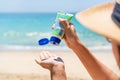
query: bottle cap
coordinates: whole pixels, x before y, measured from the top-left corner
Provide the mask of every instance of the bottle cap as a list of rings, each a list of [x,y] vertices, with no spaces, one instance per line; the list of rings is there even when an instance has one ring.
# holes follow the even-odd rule
[[[48,38],[43,38],[38,41],[39,43],[39,45],[45,45],[49,43],[49,42]]]
[[[54,36],[53,35],[50,39],[50,43],[55,45],[59,45],[61,41],[60,39]]]

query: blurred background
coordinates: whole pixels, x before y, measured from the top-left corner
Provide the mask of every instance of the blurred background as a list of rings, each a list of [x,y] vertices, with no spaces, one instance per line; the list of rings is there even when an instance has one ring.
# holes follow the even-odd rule
[[[66,50],[67,49],[65,44],[64,41],[61,43],[59,47],[56,47],[50,44],[47,45],[43,47],[42,45],[42,47],[38,45],[38,40],[45,37],[50,38],[51,34],[51,27],[56,17],[57,12],[60,11],[67,13],[70,13],[74,15],[72,22],[74,24],[77,31],[77,33],[83,43],[91,49],[102,49],[100,48],[108,49],[110,48],[109,43],[104,38],[99,35],[95,33],[90,31],[83,26],[79,23],[77,22],[75,18],[75,14],[80,11],[84,10],[92,6],[94,6],[98,4],[111,1],[116,1],[114,0],[91,0],[93,1],[85,0],[82,1],[78,0],[73,1],[65,0],[66,1],[62,0],[57,1],[53,0],[12,0],[6,0],[2,1],[2,0],[0,2],[0,50],[23,50],[39,49],[43,48],[48,49],[59,49],[60,51],[61,47]],[[50,46],[52,47],[49,47]]]
[[[90,76],[80,61],[74,53],[68,48],[67,47],[64,41],[63,40],[59,46],[55,46],[51,44],[50,43],[44,46],[40,46],[38,45],[38,41],[42,38],[50,38],[52,34],[50,33],[52,32],[51,27],[53,24],[56,17],[57,12],[60,11],[66,13],[70,13],[74,15],[72,22],[75,26],[75,28],[80,39],[87,48],[89,48],[97,58],[98,59],[105,64],[111,69],[115,72],[119,74],[119,71],[115,62],[114,57],[112,53],[111,44],[103,37],[91,31],[86,28],[76,20],[75,15],[77,12],[82,11],[98,4],[105,3],[103,2],[116,1],[114,0],[0,0],[0,80],[50,80],[50,76],[49,71],[44,69],[38,65],[36,64],[34,60],[38,58],[39,60],[39,53],[43,50],[47,50],[54,54],[56,54],[61,57],[62,57],[65,63],[66,71],[68,79],[69,80],[92,80]]]

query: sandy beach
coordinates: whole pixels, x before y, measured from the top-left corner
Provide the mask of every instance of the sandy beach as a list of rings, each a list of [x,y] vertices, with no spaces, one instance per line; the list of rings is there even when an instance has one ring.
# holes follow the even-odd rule
[[[50,80],[50,76],[49,71],[42,68],[38,65],[36,64],[34,60],[38,58],[39,58],[39,54],[41,50],[37,51],[0,51],[0,80]],[[63,59],[65,63],[66,71],[68,79],[69,80],[92,80],[91,78],[82,64],[76,56],[72,51],[53,51],[55,52],[50,51],[51,53],[56,54],[63,58]],[[119,70],[115,62],[115,61],[114,57],[111,51],[93,51],[93,55],[94,55],[102,62],[116,73],[119,75]]]

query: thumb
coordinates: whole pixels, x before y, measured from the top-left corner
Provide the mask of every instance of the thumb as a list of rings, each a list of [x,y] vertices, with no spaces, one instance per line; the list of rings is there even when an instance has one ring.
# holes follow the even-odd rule
[[[63,19],[59,19],[59,22],[61,26],[62,26],[64,30],[67,30],[69,27],[69,22],[67,22],[67,21]]]
[[[35,61],[37,64],[41,64],[40,63],[36,58]]]

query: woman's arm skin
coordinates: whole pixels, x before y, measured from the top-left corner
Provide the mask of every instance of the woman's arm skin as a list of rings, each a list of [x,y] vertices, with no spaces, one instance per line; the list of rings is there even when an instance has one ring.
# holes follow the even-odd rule
[[[112,41],[112,47],[113,51],[117,64],[120,70],[120,46],[116,43]]]
[[[75,53],[83,64],[93,79],[94,80],[118,80],[120,79],[119,76],[117,76],[114,72],[109,69],[94,57],[90,51],[81,43],[77,35],[73,25],[64,20],[60,20],[60,22],[63,27],[65,31],[65,34],[64,39],[69,48],[71,48]]]

